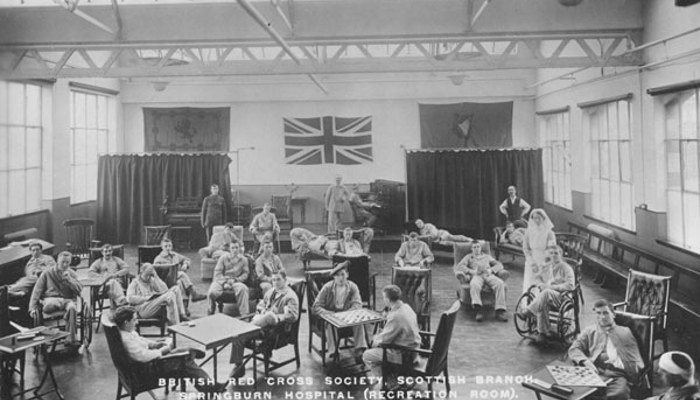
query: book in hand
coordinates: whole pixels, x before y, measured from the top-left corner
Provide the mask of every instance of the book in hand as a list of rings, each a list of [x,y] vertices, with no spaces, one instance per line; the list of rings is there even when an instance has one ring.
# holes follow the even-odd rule
[[[150,296],[149,300],[153,300],[156,299],[166,293],[164,292],[160,293],[155,293]]]

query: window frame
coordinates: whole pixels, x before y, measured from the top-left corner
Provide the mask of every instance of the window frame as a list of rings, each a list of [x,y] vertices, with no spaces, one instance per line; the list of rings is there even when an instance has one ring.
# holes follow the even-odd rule
[[[543,152],[543,166],[545,201],[567,210],[572,210],[572,163],[570,151],[571,147],[571,121],[569,107],[545,112],[538,112],[538,136]]]

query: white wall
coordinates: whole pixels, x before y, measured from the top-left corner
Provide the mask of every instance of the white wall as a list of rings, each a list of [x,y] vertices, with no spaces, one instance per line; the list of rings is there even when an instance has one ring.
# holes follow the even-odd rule
[[[244,185],[305,184],[324,184],[332,181],[335,175],[341,173],[347,182],[368,182],[379,178],[405,181],[404,152],[401,146],[410,149],[420,148],[420,134],[418,103],[446,103],[466,101],[492,102],[514,100],[513,121],[513,146],[529,146],[534,144],[534,109],[530,94],[521,89],[535,77],[533,73],[515,72],[508,73],[476,74],[457,87],[444,77],[383,78],[378,80],[364,76],[349,78],[325,78],[331,94],[325,95],[305,78],[281,79],[273,84],[265,81],[211,82],[192,83],[174,82],[163,92],[155,92],[147,82],[124,85],[122,97],[124,118],[124,152],[142,152],[144,148],[142,107],[212,107],[231,106],[231,149],[254,146],[255,150],[240,152],[240,183]],[[322,165],[314,166],[292,166],[284,164],[283,117],[316,117],[326,115],[350,117],[371,115],[373,119],[372,137],[374,162],[355,166]],[[235,154],[232,155],[231,181],[236,183]]]

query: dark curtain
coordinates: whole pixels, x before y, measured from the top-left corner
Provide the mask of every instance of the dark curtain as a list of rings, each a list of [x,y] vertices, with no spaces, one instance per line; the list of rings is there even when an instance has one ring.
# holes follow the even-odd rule
[[[449,104],[419,104],[419,109],[421,136],[421,148],[425,149],[432,148],[504,148],[512,146],[512,118],[513,102],[479,103],[464,102]]]
[[[540,149],[524,150],[474,150],[412,151],[407,153],[407,193],[410,220],[420,218],[452,232],[490,240],[493,227],[505,223],[497,207],[507,196],[507,187],[513,185],[517,186],[519,195],[535,208],[542,207],[544,198],[542,160],[542,153]]]
[[[228,168],[231,159],[225,154],[155,154],[153,155],[110,155],[100,156],[98,164],[97,229],[97,237],[102,241],[113,243],[123,243],[138,244],[144,225],[157,225],[163,223],[163,216],[160,210],[166,195],[171,203],[177,198],[183,196],[203,198],[209,194],[209,189],[212,183],[218,183],[220,191],[230,209],[231,202],[230,179]]]

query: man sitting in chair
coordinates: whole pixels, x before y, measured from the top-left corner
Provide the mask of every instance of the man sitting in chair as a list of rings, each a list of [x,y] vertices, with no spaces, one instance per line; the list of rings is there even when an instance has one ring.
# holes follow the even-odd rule
[[[271,241],[267,241],[262,244],[262,254],[255,260],[255,272],[257,279],[257,281],[264,294],[273,288],[272,281],[273,274],[285,269],[279,256],[273,253],[273,245]]]
[[[331,272],[334,279],[323,285],[314,302],[312,311],[317,317],[326,314],[362,308],[362,302],[358,286],[353,282],[348,280],[348,272],[349,260],[335,266]],[[367,347],[364,325],[360,325],[352,328],[353,332],[355,355],[356,358],[360,357]],[[326,322],[325,329],[329,353],[334,353],[336,343],[335,330]]]
[[[419,240],[419,235],[415,232],[411,232],[409,235],[408,240],[402,244],[394,259],[396,263],[400,267],[414,267],[427,268],[429,264],[434,261],[434,257],[427,244]]]
[[[695,377],[695,368],[693,360],[686,353],[678,351],[669,351],[660,356],[658,369],[664,386],[668,387],[667,391],[660,395],[648,398],[647,400],[695,400],[700,399],[700,388]]]
[[[153,265],[160,265],[169,264],[167,265],[177,264],[179,267],[177,278],[177,283],[184,300],[195,302],[203,300],[207,298],[204,294],[199,293],[188,276],[187,272],[191,265],[191,260],[173,251],[173,244],[171,240],[165,237],[161,242],[162,251],[154,260]]]
[[[153,265],[149,263],[146,263],[141,266],[141,270],[138,276],[130,284],[127,290],[127,300],[129,304],[135,307],[141,318],[151,318],[156,316],[159,312],[162,305],[166,306],[166,314],[167,320],[170,325],[177,325],[181,320],[188,321],[182,297],[179,286],[174,286],[170,288],[163,282],[157,274]]]
[[[278,270],[272,274],[271,280],[273,288],[265,293],[262,301],[257,304],[256,313],[252,318],[251,323],[263,328],[263,336],[273,328],[282,324],[290,324],[298,320],[299,316],[299,300],[297,294],[287,285],[286,272],[283,270]],[[238,341],[232,343],[232,349],[230,361],[234,366],[231,373],[231,377],[237,378],[242,377],[245,371],[241,364],[243,360],[244,344]]]
[[[378,217],[370,210],[381,208],[378,204],[371,202],[367,202],[363,201],[359,194],[359,185],[353,185],[352,192],[349,198],[349,202],[355,214],[355,217],[363,220],[363,226],[368,227],[372,227],[374,223]]]
[[[233,242],[238,242],[242,250],[244,247],[242,238],[237,237],[234,232],[234,224],[229,222],[224,225],[224,230],[213,234],[209,242],[208,246],[200,249],[199,253],[202,258],[208,258],[212,257],[216,258],[216,252],[223,249],[224,245],[228,245]]]
[[[43,254],[43,247],[41,243],[37,241],[31,241],[28,247],[31,257],[24,269],[24,276],[8,287],[8,293],[10,297],[23,297],[31,293],[32,290],[41,274],[46,270],[56,266],[56,262],[51,256]]]
[[[253,219],[248,230],[255,236],[257,243],[263,243],[266,234],[270,236],[274,241],[281,230],[275,215],[269,211],[272,209],[269,203],[265,203],[263,206],[263,211],[256,215]]]
[[[243,255],[240,251],[240,246],[236,241],[230,244],[231,249],[230,253],[223,255],[219,258],[213,274],[213,281],[210,287],[207,295],[209,299],[209,315],[214,314],[216,307],[216,300],[226,291],[233,291],[240,314],[245,316],[249,311],[249,297],[248,288],[245,283],[249,276],[248,258]]]
[[[471,247],[471,253],[467,255],[459,262],[455,268],[456,273],[462,273],[471,276],[470,285],[470,294],[473,307],[476,313],[475,321],[482,322],[483,316],[481,293],[484,284],[488,285],[493,291],[495,295],[495,302],[496,318],[503,322],[507,322],[506,309],[506,287],[504,282],[494,273],[494,268],[503,269],[502,265],[490,255],[482,252],[482,243],[478,241],[474,241]]]
[[[77,279],[77,275],[70,267],[72,256],[71,252],[63,251],[58,256],[58,264],[44,271],[38,279],[33,289],[29,304],[29,313],[32,318],[36,320],[39,312],[50,314],[60,311],[65,311],[64,318],[66,322],[66,328],[69,333],[66,345],[73,347],[79,347],[81,343],[76,340],[77,326],[77,315],[78,311],[77,299],[82,290],[82,286]],[[40,312],[39,303],[43,298],[43,307]]]
[[[135,308],[130,306],[124,306],[117,309],[113,318],[113,322],[119,329],[124,348],[129,358],[137,362],[145,363],[157,360],[157,370],[160,376],[167,378],[186,378],[193,379],[194,385],[198,391],[206,393],[219,393],[225,390],[226,384],[218,384],[201,368],[193,361],[194,355],[203,356],[202,351],[191,349],[174,349],[171,341],[153,341],[142,337],[135,331],[138,323],[138,314]],[[183,363],[172,356],[182,352],[182,357],[187,357],[187,361]],[[163,357],[169,355],[170,357]]]
[[[420,233],[419,239],[424,239],[436,242],[440,244],[451,245],[456,242],[471,242],[473,239],[463,235],[453,235],[448,231],[443,229],[439,229],[434,225],[430,223],[426,223],[420,219],[416,219],[415,224],[418,229],[419,229]]]
[[[342,239],[338,241],[336,254],[342,255],[348,257],[353,257],[366,256],[363,247],[359,241],[353,238],[353,229],[347,226],[343,231],[343,235]]]
[[[549,262],[542,270],[546,272],[536,284],[540,291],[527,308],[517,311],[516,318],[526,319],[534,317],[537,318],[537,323],[538,335],[536,339],[539,343],[549,339],[557,339],[556,333],[552,332],[549,320],[549,313],[550,309],[556,309],[560,307],[563,292],[574,290],[575,286],[575,277],[573,268],[562,259],[562,250],[557,246],[550,246],[548,249]]]
[[[505,226],[505,229],[501,235],[500,240],[501,243],[505,243],[512,244],[518,246],[522,246],[523,244],[526,233],[526,229],[521,227],[519,228],[515,228],[514,222],[508,221]]]
[[[94,261],[89,268],[89,274],[95,276],[103,276],[107,278],[104,287],[107,295],[110,300],[112,309],[127,304],[124,288],[120,280],[129,274],[128,265],[120,258],[113,255],[113,248],[111,244],[104,244],[101,249],[102,257]]]
[[[401,300],[401,289],[395,285],[387,285],[382,290],[383,300],[388,309],[385,324],[381,332],[374,336],[373,343],[373,348],[366,350],[362,357],[364,362],[374,376],[381,376],[381,366],[383,358],[383,349],[379,346],[382,344],[394,344],[417,349],[421,342],[416,314],[410,306]],[[400,351],[392,349],[387,349],[387,359],[389,363],[402,365],[402,355]]]
[[[616,400],[628,400],[630,396],[629,382],[636,379],[644,365],[636,340],[629,328],[616,325],[615,320],[615,314],[612,304],[603,298],[595,302],[593,308],[596,318],[596,325],[584,329],[575,340],[568,351],[568,355],[576,364],[588,367],[596,371],[605,379],[612,379],[605,389],[606,398]]]

